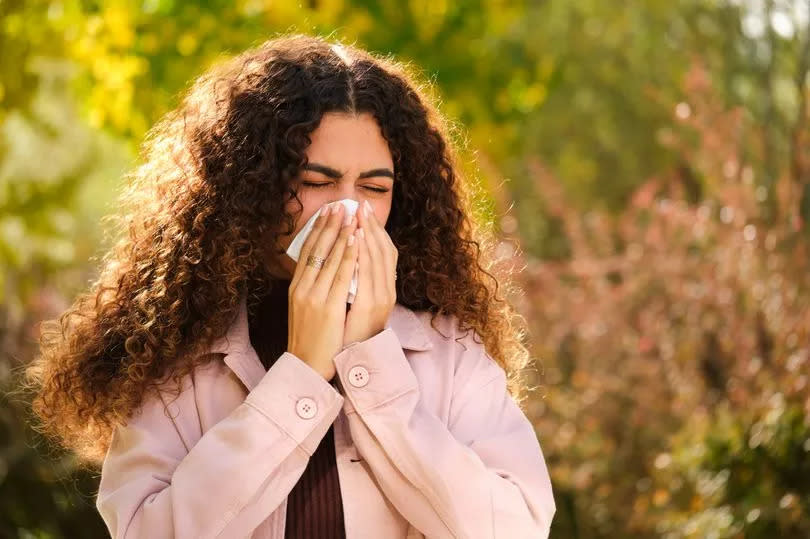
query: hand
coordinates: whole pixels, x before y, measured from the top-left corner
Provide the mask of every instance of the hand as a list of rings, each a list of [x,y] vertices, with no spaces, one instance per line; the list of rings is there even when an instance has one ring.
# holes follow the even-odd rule
[[[357,241],[352,240],[358,221],[353,217],[348,224],[341,225],[345,211],[342,204],[335,203],[336,213],[327,213],[328,207],[322,209],[302,247],[297,265],[289,287],[288,346],[287,350],[324,376],[325,380],[331,380],[335,374],[334,356],[340,351],[343,338],[346,313],[346,301],[357,258]],[[311,254],[327,258],[321,269],[307,265],[305,260]]]
[[[356,234],[358,238],[358,284],[356,297],[347,315],[343,343],[344,347],[351,343],[363,341],[377,334],[385,329],[385,325],[396,302],[396,289],[394,279],[398,257],[398,251],[384,228],[377,220],[371,207],[365,200],[356,212],[359,228]],[[368,215],[362,210],[368,206]]]

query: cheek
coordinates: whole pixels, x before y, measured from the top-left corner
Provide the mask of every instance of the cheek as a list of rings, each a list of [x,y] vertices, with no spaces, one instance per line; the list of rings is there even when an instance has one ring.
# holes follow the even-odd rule
[[[391,206],[391,200],[383,201],[373,202],[372,207],[375,216],[379,223],[384,226],[387,222],[388,218],[390,214]]]

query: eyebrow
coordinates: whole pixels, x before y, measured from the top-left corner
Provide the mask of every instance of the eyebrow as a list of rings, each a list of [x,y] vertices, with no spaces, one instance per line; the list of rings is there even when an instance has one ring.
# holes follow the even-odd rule
[[[309,170],[321,173],[331,178],[338,179],[343,177],[343,173],[331,167],[316,163],[308,163],[302,167],[305,170]],[[378,168],[363,172],[358,175],[358,179],[382,176],[388,177],[394,180],[395,178],[393,171],[387,168]]]

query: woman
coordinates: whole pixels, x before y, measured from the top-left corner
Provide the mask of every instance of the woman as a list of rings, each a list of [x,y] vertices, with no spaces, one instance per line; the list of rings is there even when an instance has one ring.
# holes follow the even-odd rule
[[[143,165],[132,174],[122,200],[122,239],[105,258],[100,280],[42,335],[42,354],[27,372],[39,391],[33,406],[46,431],[87,460],[102,463],[97,507],[113,537],[547,537],[555,507],[546,466],[533,427],[515,402],[522,383],[515,375],[528,361],[516,324],[522,319],[496,294],[498,283],[482,266],[493,242],[475,229],[469,217],[471,197],[459,179],[440,116],[400,64],[315,37],[295,35],[274,39],[215,68],[197,80],[179,108],[157,125],[146,140]],[[295,263],[284,251],[314,212],[321,212]],[[353,217],[337,202],[335,214],[325,204],[345,199],[361,204]],[[351,305],[346,300],[354,274],[358,289]]]

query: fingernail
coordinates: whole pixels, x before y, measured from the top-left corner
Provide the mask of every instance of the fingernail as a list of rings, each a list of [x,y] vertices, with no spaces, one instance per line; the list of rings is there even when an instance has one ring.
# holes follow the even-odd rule
[[[354,234],[350,234],[347,241],[348,245],[353,245],[355,238]]]
[[[358,233],[361,238],[364,238],[364,231],[362,228],[357,230]]]
[[[364,200],[364,215],[368,216],[370,214],[371,208],[371,207],[368,201],[366,200]]]
[[[352,221],[354,216],[348,212],[344,214],[343,222],[343,226],[350,225]]]
[[[341,205],[337,203],[334,203],[331,208],[331,213],[334,214],[338,213],[339,210]]]

